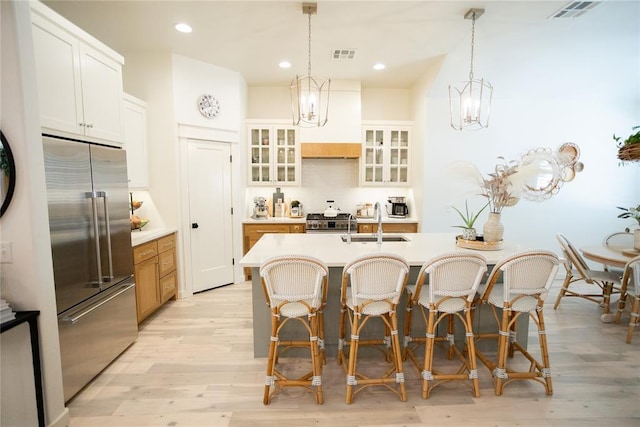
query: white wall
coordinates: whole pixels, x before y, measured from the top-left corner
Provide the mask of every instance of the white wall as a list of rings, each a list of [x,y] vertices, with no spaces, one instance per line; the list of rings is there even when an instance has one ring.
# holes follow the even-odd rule
[[[55,297],[43,155],[38,102],[38,97],[46,94],[37,94],[29,3],[20,1],[1,1],[0,5],[1,25],[1,107],[0,126],[12,149],[16,163],[16,186],[14,198],[0,221],[0,240],[12,243],[13,263],[0,265],[0,294],[17,310],[39,310],[40,345],[46,422],[50,426],[62,426],[68,424],[68,412],[64,405]],[[35,401],[31,386],[33,381],[27,328],[21,327],[21,333],[2,334],[2,357],[0,364],[2,383],[2,425],[34,425]]]
[[[640,3],[605,2],[568,26],[549,20],[537,28],[526,28],[526,36],[517,26],[505,34],[492,34],[488,12],[476,27],[476,58],[474,72],[476,78],[484,77],[495,86],[491,122],[488,129],[475,132],[459,132],[449,128],[447,86],[468,77],[469,39],[448,55],[436,80],[428,93],[425,125],[423,231],[444,231],[459,221],[446,205],[464,203],[465,198],[479,206],[484,200],[461,192],[454,179],[447,178],[447,165],[461,159],[472,162],[484,173],[492,171],[498,155],[517,160],[530,149],[541,147],[558,148],[564,141],[579,144],[585,168],[573,181],[565,184],[557,195],[542,203],[524,200],[502,212],[502,221],[505,226],[505,239],[521,242],[526,246],[559,250],[554,235],[560,231],[577,245],[600,242],[605,234],[621,230],[630,223],[616,218],[618,212],[615,206],[636,206],[640,200],[640,164],[619,167],[612,133],[630,135],[632,126],[639,124],[640,112]]]

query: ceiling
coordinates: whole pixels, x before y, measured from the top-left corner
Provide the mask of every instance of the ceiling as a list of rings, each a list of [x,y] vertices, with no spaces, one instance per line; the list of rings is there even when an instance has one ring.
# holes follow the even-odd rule
[[[140,1],[74,0],[48,1],[44,3],[124,56],[141,52],[171,52],[240,72],[250,86],[287,84],[296,74],[306,74],[308,50],[308,17],[302,11],[302,1],[197,1],[175,0]],[[362,81],[363,87],[380,87],[397,88],[410,87],[438,57],[456,49],[470,50],[471,21],[463,19],[466,11],[473,7],[485,8],[485,13],[476,22],[476,55],[482,55],[482,38],[513,34],[514,27],[525,30],[532,26],[551,25],[551,16],[569,1],[489,1],[481,2],[459,1],[322,1],[318,2],[318,15],[312,15],[312,74],[333,79],[353,79]],[[334,49],[356,49],[354,59],[332,59]],[[177,22],[186,22],[194,28],[191,34],[178,33],[173,27]],[[386,69],[377,72],[371,68],[376,61],[386,63]],[[291,69],[280,69],[277,64],[285,59],[292,63]],[[563,18],[563,25],[571,26],[571,18]],[[605,3],[587,13],[606,8]]]

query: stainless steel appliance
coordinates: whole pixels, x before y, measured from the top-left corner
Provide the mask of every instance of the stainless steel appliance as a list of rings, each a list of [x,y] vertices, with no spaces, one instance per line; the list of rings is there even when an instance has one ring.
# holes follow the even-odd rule
[[[387,205],[387,213],[389,217],[400,218],[404,218],[409,215],[408,208],[406,201],[406,197],[401,197],[390,196],[388,199],[388,203],[391,204],[391,208],[389,210],[389,205]]]
[[[252,218],[257,219],[267,219],[269,215],[268,207],[266,202],[266,198],[258,196],[255,196],[253,202],[254,200],[254,210]]]
[[[357,232],[357,219],[352,215],[348,213],[338,213],[334,216],[330,216],[328,217],[320,213],[309,213],[306,217],[306,233],[323,232],[327,232],[342,233],[350,230],[353,233]]]
[[[45,135],[43,139],[52,250],[65,402],[71,398],[135,340],[138,332],[136,314],[135,286],[133,276],[126,155],[124,150],[52,137]]]

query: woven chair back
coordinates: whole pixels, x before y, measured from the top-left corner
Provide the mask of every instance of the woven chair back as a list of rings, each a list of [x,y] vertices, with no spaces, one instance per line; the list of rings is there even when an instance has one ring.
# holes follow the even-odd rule
[[[589,273],[589,267],[586,262],[580,254],[564,235],[558,233],[556,237],[561,247],[561,249],[565,258],[565,262],[568,274],[572,272],[572,267],[576,269],[582,278],[584,280],[588,283],[594,283]]]
[[[260,268],[260,272],[269,301],[272,307],[284,302],[308,301],[311,307],[316,308],[321,307],[323,296],[323,283],[328,274],[328,268],[325,263],[318,259],[312,257],[297,255],[285,255],[272,258],[265,261]]]
[[[634,243],[634,234],[627,232],[616,232],[604,237],[603,245],[613,249],[619,250],[632,248]]]
[[[500,267],[503,274],[503,279],[504,301],[509,301],[519,295],[529,295],[533,296],[540,295],[543,301],[554,280],[560,265],[560,261],[555,253],[547,251],[528,251],[516,255],[504,261]]]
[[[345,266],[343,272],[350,276],[351,292],[352,300],[354,305],[358,306],[368,301],[376,301],[387,300],[394,304],[397,304],[404,288],[409,270],[409,265],[403,258],[392,254],[373,254],[361,257],[353,261]]]
[[[627,262],[622,279],[622,284],[627,283],[627,290],[631,289],[634,293],[634,295],[640,295],[640,254]]]
[[[441,298],[446,296],[453,297],[465,297],[471,302],[483,277],[487,270],[487,264],[486,260],[482,255],[472,253],[454,252],[441,255],[427,262],[423,267],[424,271],[429,275],[428,298],[429,302],[435,302]]]

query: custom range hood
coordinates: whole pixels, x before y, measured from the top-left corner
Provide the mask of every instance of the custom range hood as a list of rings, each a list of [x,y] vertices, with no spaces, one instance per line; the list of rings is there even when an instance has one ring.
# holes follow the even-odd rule
[[[303,159],[329,159],[344,158],[348,159],[359,158],[361,154],[361,87],[359,81],[332,81],[332,87],[327,124],[323,127],[299,128],[299,139],[301,143],[301,155]]]

